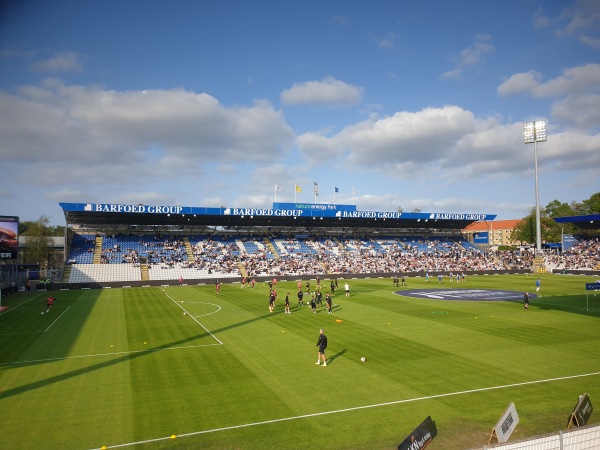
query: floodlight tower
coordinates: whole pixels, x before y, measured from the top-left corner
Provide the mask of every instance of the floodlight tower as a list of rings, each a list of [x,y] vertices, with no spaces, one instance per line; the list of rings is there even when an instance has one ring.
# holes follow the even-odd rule
[[[541,254],[541,234],[540,213],[539,190],[538,172],[537,151],[537,142],[543,142],[547,141],[546,125],[545,121],[536,121],[532,122],[523,122],[524,132],[524,140],[525,144],[533,143],[534,145],[535,182],[536,216],[536,255]]]

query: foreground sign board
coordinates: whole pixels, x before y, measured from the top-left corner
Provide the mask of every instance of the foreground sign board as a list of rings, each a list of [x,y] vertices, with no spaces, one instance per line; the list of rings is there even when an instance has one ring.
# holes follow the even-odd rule
[[[570,428],[573,426],[582,426],[586,425],[593,411],[593,407],[590,399],[589,394],[585,393],[578,397],[578,402],[571,414],[569,419],[568,428]]]
[[[489,444],[494,437],[496,437],[499,443],[507,442],[517,425],[519,421],[519,417],[517,413],[515,405],[511,402],[508,406],[503,414],[496,424],[492,431],[488,444]]]
[[[596,282],[594,283],[586,283],[586,290],[600,290],[600,282]]]
[[[417,428],[398,445],[398,450],[420,450],[426,447],[433,439],[437,434],[437,429],[435,424],[429,415]]]

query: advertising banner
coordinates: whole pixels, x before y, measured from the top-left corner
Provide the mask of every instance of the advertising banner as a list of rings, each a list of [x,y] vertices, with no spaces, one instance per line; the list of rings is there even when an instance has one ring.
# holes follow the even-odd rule
[[[563,246],[562,250],[563,252],[570,249],[579,242],[573,235],[569,234],[565,234],[563,237]]]
[[[593,411],[593,408],[588,394],[584,393],[578,397],[578,402],[571,414],[569,419],[568,428],[570,428],[573,426],[582,426],[586,425]]]
[[[318,204],[297,202],[295,203],[273,203],[273,209],[290,210],[309,210],[332,211],[355,211],[357,210],[355,205],[326,204]]]
[[[489,242],[489,236],[488,232],[478,232],[474,234],[474,241],[472,241],[476,244],[488,244]]]
[[[495,426],[490,437],[489,445],[493,437],[496,437],[499,443],[507,442],[519,422],[519,417],[515,405],[511,402],[506,409],[504,413],[498,421]]]
[[[358,211],[355,205],[322,204],[312,203],[274,203],[272,208],[221,208],[135,204],[101,204],[89,203],[85,204],[71,203],[59,203],[65,212],[89,212],[102,214],[111,213],[170,215],[198,215],[251,217],[258,216],[283,217],[312,217],[364,219],[405,219],[421,221],[440,221],[440,227],[446,221],[485,221],[494,220],[496,215],[469,213],[432,213],[412,212]]]
[[[0,216],[0,260],[16,260],[18,253],[18,232],[19,218],[15,216]]]
[[[420,450],[426,447],[433,439],[437,434],[437,430],[434,420],[433,422],[429,415],[408,437],[397,446],[398,450]]]

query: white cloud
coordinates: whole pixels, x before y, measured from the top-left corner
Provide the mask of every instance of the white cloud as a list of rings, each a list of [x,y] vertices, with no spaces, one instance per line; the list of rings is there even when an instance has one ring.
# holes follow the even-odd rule
[[[348,17],[343,15],[335,15],[333,19],[334,21],[335,22],[341,25],[346,25],[350,24],[350,21]]]
[[[356,86],[337,80],[333,77],[326,77],[319,81],[311,81],[300,83],[295,83],[291,88],[284,90],[281,94],[282,103],[288,105],[314,105],[332,107],[348,107],[362,102],[363,88]]]
[[[558,35],[567,35],[574,34],[582,30],[593,29],[596,25],[600,23],[600,3],[596,0],[576,0],[573,5],[565,7],[559,19],[562,23],[561,27],[558,31]]]
[[[587,64],[587,65],[568,68],[564,69],[561,75],[544,82],[540,73],[533,71],[513,75],[501,84],[497,89],[498,94],[503,96],[523,94],[538,98],[554,98],[558,99],[552,104],[552,116],[556,121],[564,126],[569,126],[579,129],[600,130],[600,110],[597,106],[600,102],[600,64]]]
[[[541,74],[536,71],[532,70],[527,72],[515,74],[510,77],[499,86],[498,85],[497,91],[499,95],[509,95],[532,92],[539,84],[539,80],[541,79]]]
[[[581,35],[580,37],[580,41],[585,45],[595,49],[600,49],[600,37],[595,37],[587,35]]]
[[[576,0],[571,4],[564,6],[559,16],[551,17],[546,15],[541,8],[536,11],[533,19],[534,27],[538,29],[553,27],[557,36],[564,38],[576,38],[584,45],[593,48],[600,48],[600,35],[598,31],[600,28],[600,3],[596,0]]]
[[[593,91],[598,91],[600,88],[600,64],[589,64],[587,65],[574,67],[565,69],[561,75],[545,82],[541,82],[541,75],[536,71],[514,74],[500,85],[496,91],[501,95],[509,95],[521,93],[529,94],[534,97],[556,97]]]
[[[475,42],[461,51],[460,58],[460,64],[464,66],[477,64],[483,61],[485,55],[489,54],[494,50],[494,46],[490,43],[491,39],[490,35],[481,34],[476,36]]]
[[[347,164],[369,167],[378,167],[386,170],[392,167],[397,171],[409,173],[416,168],[412,163],[418,162],[422,166],[439,159],[457,139],[474,129],[474,118],[472,113],[456,106],[447,106],[442,108],[426,108],[417,112],[398,112],[392,116],[379,119],[375,117],[347,127],[339,133],[331,137],[315,133],[306,133],[298,137],[297,144],[302,152],[309,160],[323,162],[331,158],[342,157],[347,160]]]
[[[89,163],[101,163],[109,161],[114,164],[133,162],[143,152],[158,161],[162,155],[175,156],[193,161],[228,161],[250,157],[257,161],[269,160],[289,148],[294,135],[280,112],[274,110],[269,102],[259,101],[250,106],[226,108],[213,97],[204,93],[198,94],[180,89],[119,92],[87,87],[59,85],[55,87],[31,87],[22,89],[17,95],[0,92],[0,112],[5,119],[0,125],[0,132],[3,136],[0,148],[6,160],[28,158],[37,159],[40,155],[57,160],[71,161],[75,150],[79,161]]]
[[[378,39],[376,44],[380,47],[393,49],[395,46],[395,44],[399,37],[396,33],[392,32],[388,32],[384,37]]]
[[[455,68],[441,74],[439,78],[445,80],[445,79],[452,80],[460,79],[462,76],[462,68]]]
[[[569,68],[564,70],[562,75],[537,86],[535,90],[535,95],[541,97],[559,96],[571,94],[587,92],[593,89],[600,90],[600,64],[588,64],[588,65]]]
[[[438,183],[442,180],[453,183],[484,178],[488,180],[498,180],[530,173],[532,166],[531,152],[523,142],[523,128],[521,122],[503,124],[496,118],[478,119],[469,111],[456,106],[448,106],[441,108],[428,108],[415,112],[398,112],[392,116],[364,121],[347,127],[337,134],[329,136],[309,132],[298,137],[297,143],[303,155],[315,164],[324,164],[333,159],[341,170],[371,171],[395,179],[411,179]],[[582,170],[596,163],[600,156],[600,135],[576,134],[552,131],[540,154],[540,163],[546,165],[546,170],[561,170],[566,167],[575,170]],[[594,102],[593,98],[588,105],[591,112]]]
[[[296,142],[297,146],[300,148],[303,155],[310,163],[319,164],[319,162],[326,161],[335,157],[342,151],[335,139],[331,139],[324,134],[319,132],[307,132],[297,137]]]
[[[563,123],[571,126],[577,129],[597,129],[600,124],[600,94],[589,94],[585,95],[570,96],[553,104],[552,109],[552,117]]]
[[[56,52],[53,57],[33,64],[31,69],[37,72],[52,72],[65,73],[72,72],[79,73],[83,72],[83,66],[81,63],[79,54],[72,52]]]
[[[203,169],[209,165],[225,166],[238,163],[260,164],[281,158],[292,146],[294,135],[281,114],[269,102],[259,101],[250,106],[225,107],[214,97],[178,89],[146,91],[110,91],[99,88],[65,85],[52,81],[42,86],[25,86],[16,93],[0,92],[0,114],[4,118],[0,123],[0,153],[3,157],[3,173],[19,184],[35,183],[47,191],[66,189],[75,197],[77,192],[93,192],[100,189],[106,201],[122,198],[124,192],[134,192],[132,200],[148,202],[157,197],[155,191],[176,202],[179,196],[176,192],[168,192],[170,181],[182,182],[202,177],[208,187],[202,193],[209,194],[207,189],[216,186],[223,172],[216,169]],[[162,191],[156,191],[159,183],[166,183]],[[79,201],[92,201],[80,197]]]
[[[533,23],[535,28],[538,29],[546,28],[546,27],[550,26],[551,22],[550,18],[545,14],[542,8],[538,8],[534,14]]]
[[[171,198],[170,196],[160,192],[152,191],[143,191],[141,192],[129,192],[116,195],[112,197],[111,202],[125,204],[139,204],[156,205],[165,204],[168,200],[169,204],[178,205],[179,203]]]
[[[391,163],[419,162],[426,165],[430,162],[438,159],[459,137],[473,129],[474,123],[474,118],[472,113],[456,106],[447,106],[440,108],[426,108],[417,112],[397,112],[392,116],[376,120],[370,120],[347,127],[335,138],[339,143],[339,147],[350,152],[348,159],[352,164],[372,164],[384,167]]]
[[[468,67],[482,63],[485,59],[485,56],[494,51],[494,46],[491,42],[491,36],[486,34],[480,34],[475,37],[475,42],[466,47],[461,51],[455,66],[453,69],[447,71],[440,75],[439,79],[460,79],[465,71]]]

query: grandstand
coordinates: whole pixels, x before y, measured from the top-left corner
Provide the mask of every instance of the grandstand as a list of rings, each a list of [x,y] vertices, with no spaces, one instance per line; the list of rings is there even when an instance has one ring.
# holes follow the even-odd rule
[[[530,252],[485,252],[464,237],[460,232],[475,221],[493,220],[496,216],[476,214],[390,213],[357,211],[351,206],[324,205],[320,208],[305,209],[306,205],[294,205],[288,209],[271,209],[267,210],[222,208],[154,207],[142,205],[62,204],[67,224],[67,249],[66,268],[61,279],[63,284],[85,286],[159,285],[173,283],[182,278],[188,283],[211,283],[216,280],[233,282],[248,276],[260,281],[276,277],[310,278],[318,275],[322,277],[389,277],[395,275],[432,275],[454,273],[478,274],[504,272],[531,272],[535,262]],[[549,255],[549,269],[565,270],[580,260],[568,259],[569,253],[559,259]],[[598,270],[597,252],[586,250],[591,269]],[[581,256],[586,241],[571,251]]]
[[[188,282],[236,281],[246,276],[259,280],[287,276],[302,278],[321,276],[388,276],[399,273],[456,270],[496,270],[498,265],[494,257],[485,255],[461,236],[460,230],[475,220],[491,220],[496,216],[471,214],[391,213],[357,211],[353,205],[307,205],[290,205],[267,210],[249,209],[169,207],[138,205],[74,204],[63,203],[67,227],[67,267],[62,276],[62,283],[81,286],[144,285],[168,284],[182,278]],[[473,259],[473,255],[486,260],[485,264],[470,267],[463,260]],[[420,265],[413,264],[415,259],[422,260]]]

